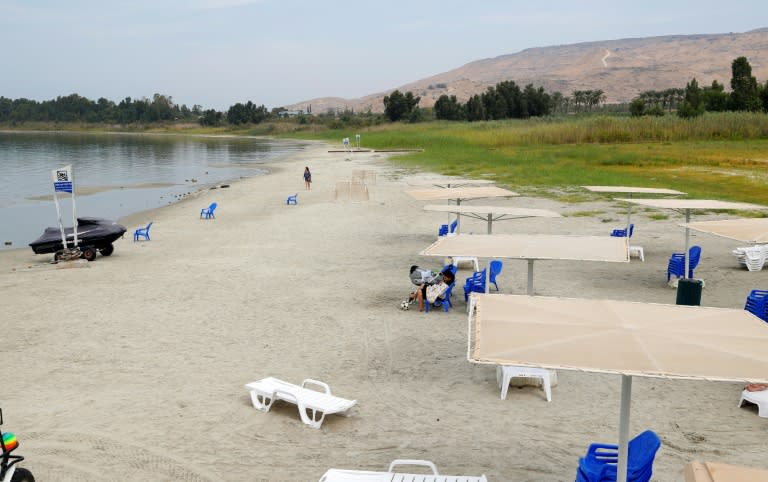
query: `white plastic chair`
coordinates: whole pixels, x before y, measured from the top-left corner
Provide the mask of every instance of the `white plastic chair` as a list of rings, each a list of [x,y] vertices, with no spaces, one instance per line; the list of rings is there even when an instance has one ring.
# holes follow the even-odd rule
[[[349,416],[349,411],[357,402],[332,395],[330,388],[326,383],[311,379],[305,379],[300,386],[271,377],[268,377],[258,381],[246,384],[245,388],[249,390],[253,406],[259,410],[268,412],[275,400],[282,400],[297,405],[301,419],[306,424],[314,428],[320,428],[326,414],[339,414]],[[306,385],[313,385],[323,388],[323,392],[306,388]]]
[[[430,461],[423,460],[401,459],[397,459],[391,463],[387,472],[334,469],[330,469],[321,477],[320,482],[432,482],[487,482],[485,475],[477,476],[453,476],[439,475],[435,464]],[[398,473],[394,472],[395,467],[399,465],[415,465],[429,468],[433,474],[426,474]]]
[[[768,418],[768,390],[751,392],[746,389],[742,391],[738,407],[741,407],[745,401],[758,405],[758,416]]]
[[[768,249],[764,249],[763,246],[755,246],[750,248],[746,248],[744,252],[744,261],[749,271],[761,271],[765,263],[768,253]]]
[[[507,394],[509,385],[512,378],[538,378],[542,380],[542,387],[545,393],[547,401],[551,402],[551,378],[549,370],[541,368],[506,365],[498,365],[496,374],[499,385],[501,389],[501,399],[505,401]]]

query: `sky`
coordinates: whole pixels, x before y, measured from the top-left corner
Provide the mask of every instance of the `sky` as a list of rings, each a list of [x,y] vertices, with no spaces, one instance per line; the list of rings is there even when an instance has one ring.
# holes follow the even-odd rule
[[[691,34],[741,32],[768,27],[768,10],[764,0],[700,1],[652,0],[513,1],[391,0],[374,2],[287,0],[0,0],[0,96],[41,101],[75,93],[95,101],[102,97],[117,102],[125,98],[151,98],[156,93],[171,97],[174,103],[226,111],[234,103],[251,101],[272,108],[320,97],[356,98],[390,89],[479,60],[518,52],[527,48],[625,38]]]

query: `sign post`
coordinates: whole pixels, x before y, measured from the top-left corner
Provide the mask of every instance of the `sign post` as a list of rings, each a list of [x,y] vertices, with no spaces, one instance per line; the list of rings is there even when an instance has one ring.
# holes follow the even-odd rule
[[[62,221],[60,208],[56,192],[67,192],[71,194],[72,202],[73,232],[73,237],[74,247],[76,248],[78,244],[77,233],[77,226],[74,187],[71,164],[61,168],[52,170],[52,178],[54,186],[54,200],[57,212],[59,225],[62,237],[63,249],[67,250],[67,243]]]

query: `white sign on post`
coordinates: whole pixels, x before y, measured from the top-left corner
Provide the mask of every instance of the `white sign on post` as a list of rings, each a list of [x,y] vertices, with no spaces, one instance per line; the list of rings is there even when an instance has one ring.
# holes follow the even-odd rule
[[[61,218],[60,206],[58,201],[57,192],[67,192],[72,194],[73,236],[74,247],[78,246],[77,231],[77,224],[75,204],[75,199],[74,184],[71,165],[67,165],[62,168],[51,170],[54,187],[54,200],[57,212],[59,225],[62,237],[63,249],[67,248],[66,236],[64,230]]]

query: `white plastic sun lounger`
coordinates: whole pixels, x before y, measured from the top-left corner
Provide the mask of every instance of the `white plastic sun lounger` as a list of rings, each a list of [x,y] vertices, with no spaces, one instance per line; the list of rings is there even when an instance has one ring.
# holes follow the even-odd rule
[[[485,475],[477,476],[451,476],[439,475],[435,465],[431,461],[419,460],[398,459],[393,461],[390,465],[388,471],[384,472],[350,470],[330,469],[321,477],[320,482],[487,482]],[[432,470],[432,474],[395,473],[394,468],[398,465],[417,465],[427,467]]]
[[[768,418],[768,390],[751,392],[745,389],[742,392],[738,406],[740,407],[747,401],[757,405],[758,407],[758,416]]]
[[[246,384],[245,388],[249,390],[253,406],[259,410],[268,412],[275,400],[283,400],[297,405],[301,419],[306,424],[314,428],[320,428],[326,414],[335,414],[348,415],[349,410],[356,404],[356,400],[349,400],[332,395],[330,388],[326,383],[311,379],[305,379],[300,386],[271,377],[268,377],[258,381]],[[307,385],[314,385],[322,388],[324,392],[306,388]]]

